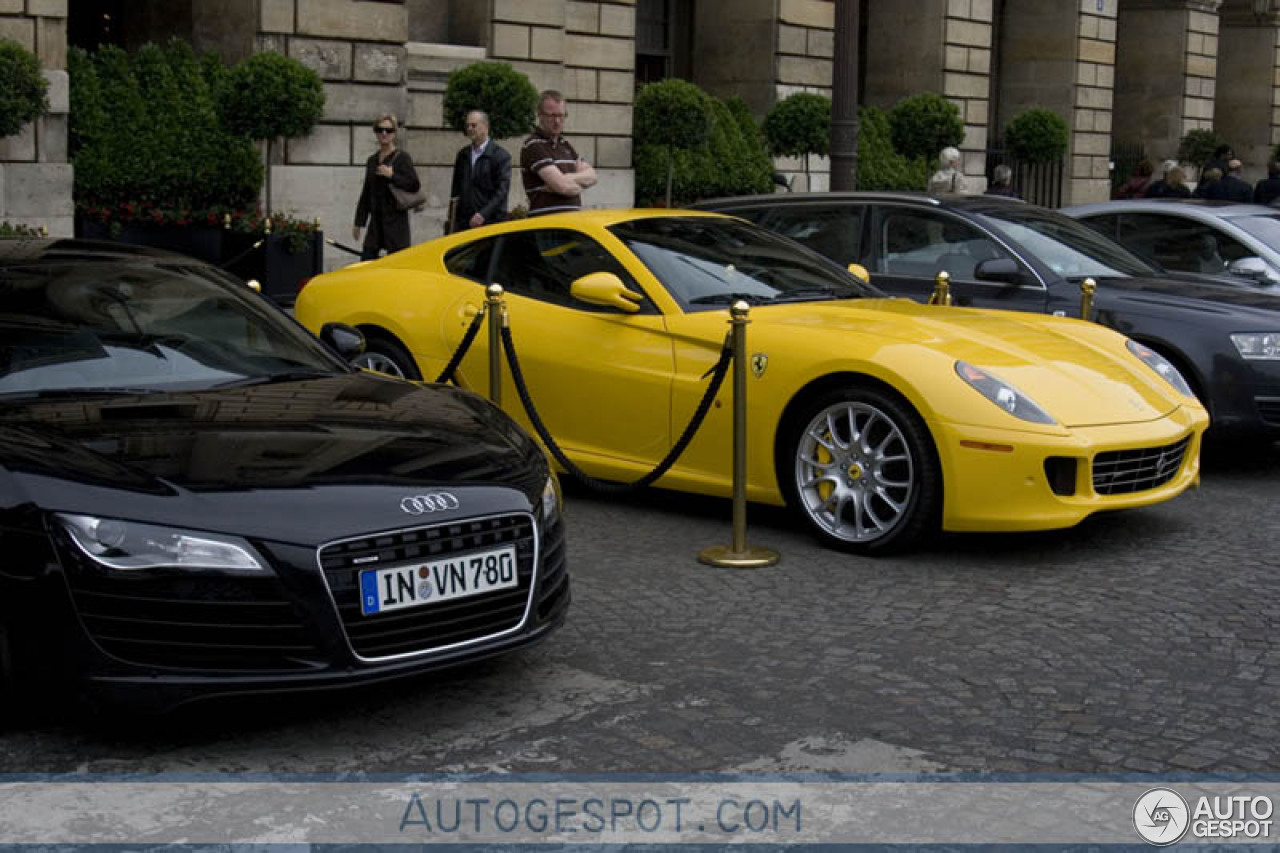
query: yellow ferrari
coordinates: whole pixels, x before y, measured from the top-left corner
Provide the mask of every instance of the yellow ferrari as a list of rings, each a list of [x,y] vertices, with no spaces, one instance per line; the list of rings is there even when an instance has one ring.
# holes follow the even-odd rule
[[[493,282],[505,287],[511,337],[534,408],[568,458],[594,477],[625,482],[640,478],[667,454],[698,407],[723,347],[732,302],[749,302],[748,499],[791,506],[821,539],[854,552],[875,553],[905,547],[933,531],[1014,531],[1068,527],[1097,511],[1149,505],[1172,498],[1199,481],[1199,446],[1209,418],[1175,368],[1160,355],[1100,325],[1061,317],[926,305],[888,297],[807,249],[735,218],[692,212],[600,210],[525,219],[456,234],[314,278],[298,297],[295,316],[314,333],[333,320],[359,327],[368,340],[361,367],[434,381],[456,352]],[[726,382],[700,429],[658,486],[717,496],[731,495],[732,390]],[[457,382],[482,394],[489,393],[488,336],[479,333],[457,371]],[[525,425],[530,423],[504,365],[501,395],[505,408]]]

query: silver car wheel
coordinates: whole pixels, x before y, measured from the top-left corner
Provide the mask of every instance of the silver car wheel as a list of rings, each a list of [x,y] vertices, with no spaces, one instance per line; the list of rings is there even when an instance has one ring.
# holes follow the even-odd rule
[[[858,543],[873,542],[891,533],[909,511],[916,486],[916,463],[911,445],[898,423],[878,407],[855,401],[840,401],[819,411],[806,427],[796,447],[794,463],[795,482],[803,510],[819,528],[837,540]]]
[[[400,378],[405,378],[404,372],[397,362],[383,353],[372,351],[367,351],[352,359],[351,362],[354,366],[382,373]]]

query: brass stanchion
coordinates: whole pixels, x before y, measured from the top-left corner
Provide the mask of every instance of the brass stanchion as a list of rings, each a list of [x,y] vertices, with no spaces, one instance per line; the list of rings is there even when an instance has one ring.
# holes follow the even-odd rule
[[[747,360],[746,327],[749,323],[749,304],[743,300],[737,300],[730,309],[732,332],[733,370],[733,538],[731,546],[712,546],[701,551],[698,556],[700,562],[717,567],[738,568],[763,568],[777,563],[781,556],[776,552],[765,548],[748,547],[746,540],[747,413],[746,408],[747,380]]]
[[[1096,291],[1096,283],[1094,279],[1090,278],[1086,278],[1081,284],[1081,319],[1088,321],[1092,319],[1094,295]]]
[[[504,288],[495,282],[486,288],[489,332],[489,375],[490,399],[497,406],[501,407],[501,325],[506,319],[505,307],[503,303]]]
[[[928,304],[948,306],[952,304],[949,288],[950,274],[945,270],[941,270],[936,274],[935,281],[935,288],[928,301]]]

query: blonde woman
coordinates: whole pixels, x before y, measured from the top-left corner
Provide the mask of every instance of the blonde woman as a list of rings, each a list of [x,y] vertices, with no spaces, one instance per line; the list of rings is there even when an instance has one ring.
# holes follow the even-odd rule
[[[368,230],[363,239],[361,259],[366,260],[378,257],[383,250],[390,253],[407,248],[411,242],[408,210],[399,210],[390,189],[392,185],[408,192],[417,192],[421,185],[411,158],[408,153],[397,147],[398,122],[393,115],[382,115],[372,124],[378,148],[368,159],[361,194],[357,205],[352,235],[358,241],[367,222]]]

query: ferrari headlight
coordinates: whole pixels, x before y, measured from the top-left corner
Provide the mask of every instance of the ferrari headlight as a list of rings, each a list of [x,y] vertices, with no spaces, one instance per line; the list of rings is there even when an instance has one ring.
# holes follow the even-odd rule
[[[1186,396],[1194,397],[1194,393],[1185,379],[1173,364],[1163,356],[1148,347],[1133,340],[1127,340],[1127,347],[1133,354],[1168,382],[1178,391]]]
[[[1028,422],[1044,424],[1056,424],[1055,420],[1036,403],[1009,383],[1001,380],[981,369],[962,361],[957,361],[955,367],[956,372],[963,380],[989,400],[1012,415]]]
[[[230,570],[264,570],[264,563],[248,543],[238,538],[86,515],[57,514],[57,518],[83,553],[102,565],[116,570],[134,570],[165,567]]]
[[[541,503],[542,518],[547,519],[553,518],[560,510],[561,504],[556,475],[551,472],[542,492]]]
[[[1255,332],[1253,333],[1232,333],[1230,337],[1241,357],[1248,360],[1280,360],[1280,332]]]

